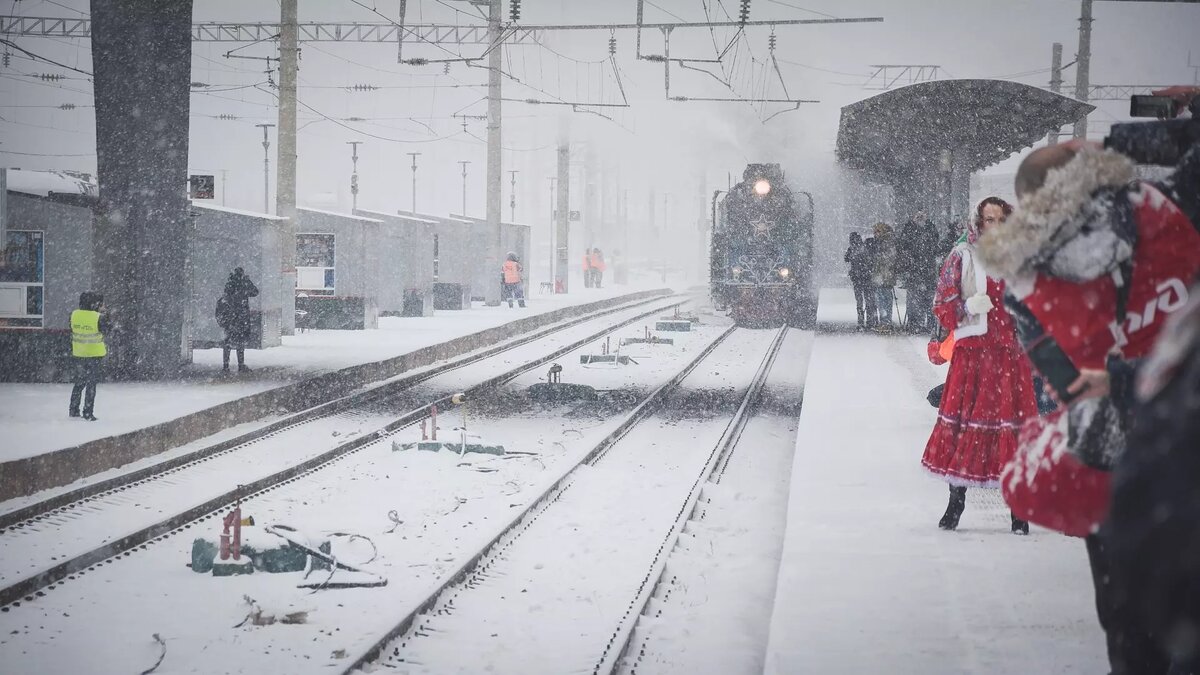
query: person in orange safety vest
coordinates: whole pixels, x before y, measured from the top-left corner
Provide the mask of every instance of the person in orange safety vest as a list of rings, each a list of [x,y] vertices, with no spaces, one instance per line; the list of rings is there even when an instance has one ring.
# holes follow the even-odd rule
[[[590,247],[585,249],[582,260],[582,268],[584,284],[585,288],[591,288],[593,285],[593,273],[591,268],[592,250]]]
[[[592,287],[598,288],[601,287],[602,276],[606,268],[602,252],[599,248],[593,248],[589,260],[592,277]]]
[[[526,307],[523,289],[522,267],[515,252],[509,252],[503,265],[502,272],[502,297],[507,300],[509,308],[513,307],[514,298],[518,302],[520,307]]]

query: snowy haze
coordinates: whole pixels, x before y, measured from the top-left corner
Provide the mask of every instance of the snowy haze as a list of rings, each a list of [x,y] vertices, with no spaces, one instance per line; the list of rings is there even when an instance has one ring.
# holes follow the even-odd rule
[[[549,177],[554,175],[554,144],[562,115],[568,115],[575,145],[572,209],[583,209],[582,164],[586,143],[600,149],[597,161],[615,163],[631,220],[645,224],[651,190],[656,191],[656,221],[662,222],[664,198],[671,227],[687,231],[708,212],[708,198],[751,161],[780,161],[794,183],[813,187],[823,214],[840,214],[832,188],[845,185],[832,157],[840,108],[879,92],[863,89],[873,63],[938,64],[944,78],[1004,77],[1043,87],[1048,82],[1051,42],[1064,43],[1064,63],[1074,60],[1079,0],[911,1],[754,0],[752,19],[882,16],[884,23],[779,27],[777,56],[791,97],[820,101],[760,122],[789,106],[664,101],[662,65],[634,59],[635,32],[618,31],[618,61],[631,108],[597,109],[612,118],[566,113],[563,106],[504,103],[504,218],[509,218],[510,170],[517,170],[517,220],[543,226],[549,215]],[[398,64],[395,44],[303,43],[300,74],[298,194],[300,205],[349,210],[350,141],[359,140],[360,207],[385,211],[411,207],[410,152],[419,152],[418,210],[435,213],[460,212],[463,188],[458,160],[468,160],[467,212],[484,215],[485,121],[452,115],[485,116],[486,71],[459,63],[413,67]],[[209,84],[192,95],[190,167],[194,173],[215,173],[219,199],[231,207],[259,210],[263,204],[261,122],[276,122],[275,98],[266,85],[265,61],[222,58],[232,48],[239,57],[275,55],[273,44],[198,43],[194,45],[193,81]],[[95,170],[93,109],[60,110],[25,106],[91,103],[91,85],[83,75],[27,59],[12,49],[13,59],[0,75],[0,163],[28,168]],[[1193,82],[1188,50],[1200,25],[1200,6],[1183,3],[1096,3],[1091,82],[1168,84]],[[504,70],[531,87],[505,79],[505,97],[613,103],[621,99],[607,59],[607,31],[548,33],[543,45],[514,46],[505,52]],[[764,67],[769,29],[753,27],[727,57],[725,66],[738,96],[784,97],[778,78]],[[529,0],[523,3],[522,23],[634,22],[636,4],[631,1]],[[195,21],[278,21],[279,6],[274,0],[208,0],[195,3]],[[645,21],[704,21],[706,8],[715,21],[737,13],[735,1],[663,0],[646,6]],[[733,29],[674,31],[671,57],[710,58],[734,36]],[[91,71],[88,40],[17,38],[22,48]],[[300,21],[384,21],[349,0],[300,1]],[[409,1],[409,22],[480,23],[467,2]],[[734,95],[707,75],[672,67],[671,94],[694,97]],[[31,16],[77,16],[87,11],[86,1],[0,3],[0,10]],[[1128,113],[1126,101],[1099,102],[1090,130],[1096,138]],[[427,44],[407,43],[404,57],[447,58],[449,52]],[[643,53],[662,53],[661,33],[644,31]],[[398,1],[369,1],[386,17],[398,18]],[[46,83],[26,75],[57,72],[77,79]],[[467,56],[482,52],[480,45],[447,48]],[[357,83],[386,88],[352,93],[343,88]],[[1065,91],[1072,91],[1075,73],[1065,71]],[[270,160],[273,173],[276,147],[272,129]],[[992,170],[1011,172],[1013,159]]]

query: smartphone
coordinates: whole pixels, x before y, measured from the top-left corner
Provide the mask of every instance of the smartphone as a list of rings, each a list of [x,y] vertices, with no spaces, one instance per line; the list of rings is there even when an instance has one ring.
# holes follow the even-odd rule
[[[1055,391],[1059,400],[1064,404],[1070,403],[1077,395],[1068,392],[1068,387],[1080,377],[1080,372],[1071,360],[1052,337],[1046,336],[1039,340],[1026,351],[1030,360],[1044,378]]]
[[[1176,117],[1177,112],[1176,103],[1171,97],[1147,95],[1132,95],[1130,101],[1130,117],[1169,119]]]

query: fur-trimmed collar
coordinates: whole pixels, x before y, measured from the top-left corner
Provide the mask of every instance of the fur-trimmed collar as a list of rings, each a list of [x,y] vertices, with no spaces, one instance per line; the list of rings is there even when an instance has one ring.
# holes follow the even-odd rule
[[[979,257],[990,275],[1003,278],[1012,283],[1027,281],[1036,268],[1049,264],[1054,275],[1073,280],[1090,279],[1109,271],[1133,252],[1112,222],[1117,193],[1134,179],[1134,165],[1130,160],[1115,152],[1087,147],[1083,149],[1064,166],[1049,171],[1044,186],[1021,199],[1016,210],[1006,223],[989,228],[978,240]]]

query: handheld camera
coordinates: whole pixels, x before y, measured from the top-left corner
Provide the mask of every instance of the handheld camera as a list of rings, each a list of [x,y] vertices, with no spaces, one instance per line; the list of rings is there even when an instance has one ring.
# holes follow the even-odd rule
[[[1130,102],[1130,115],[1134,117],[1152,117],[1160,120],[1155,122],[1126,123],[1113,125],[1108,136],[1104,141],[1104,146],[1126,155],[1139,164],[1176,166],[1192,146],[1200,145],[1200,95],[1194,96],[1188,107],[1192,117],[1188,119],[1172,119],[1182,112],[1182,106],[1177,100],[1169,96],[1145,95],[1133,95]]]

